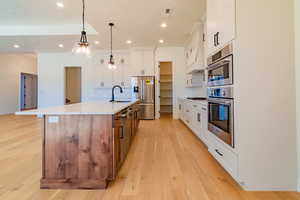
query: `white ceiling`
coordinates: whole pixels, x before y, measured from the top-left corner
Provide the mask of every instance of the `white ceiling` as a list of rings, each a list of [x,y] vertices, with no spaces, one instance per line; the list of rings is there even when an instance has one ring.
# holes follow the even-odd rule
[[[99,45],[92,48],[107,49],[109,46],[109,30],[108,23],[113,21],[116,25],[114,31],[114,49],[122,49],[134,46],[157,46],[159,39],[164,39],[165,43],[162,46],[175,46],[184,44],[192,27],[195,22],[199,21],[205,10],[205,0],[86,0],[87,12],[86,20],[91,27],[88,31],[88,36],[89,42],[100,41]],[[78,42],[81,25],[81,13],[82,5],[81,0],[11,0],[1,2],[0,13],[0,43],[0,52],[48,52],[69,51],[77,40]],[[172,8],[172,13],[168,19],[164,13],[165,8]],[[66,7],[59,10],[56,6],[57,1],[63,2]],[[169,26],[165,29],[161,29],[160,24],[165,21]],[[18,44],[22,47],[18,49],[13,48],[13,44]],[[72,25],[78,29],[70,31],[70,26],[66,25]],[[133,41],[132,45],[125,44],[128,39]],[[64,48],[58,48],[58,44],[64,44]],[[4,30],[7,30],[4,35]],[[78,31],[78,35],[75,35]]]

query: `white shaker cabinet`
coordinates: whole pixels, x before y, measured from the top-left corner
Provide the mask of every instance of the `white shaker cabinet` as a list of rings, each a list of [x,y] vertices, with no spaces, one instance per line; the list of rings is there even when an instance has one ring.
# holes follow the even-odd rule
[[[235,0],[208,0],[207,3],[207,46],[208,56],[215,52],[219,50],[235,38],[235,23],[236,25],[235,18],[236,13],[235,10]]]
[[[153,76],[155,75],[154,66],[154,50],[149,48],[150,49],[135,49],[131,50],[131,62],[132,66],[130,74],[132,76]]]
[[[207,105],[202,105],[201,108],[200,112],[201,122],[201,138],[203,142],[207,145],[208,145],[208,137],[209,139],[208,132],[208,114]]]
[[[193,101],[186,99],[178,99],[179,105],[179,117],[194,133],[200,139],[207,145],[208,145],[208,126],[207,107],[207,103],[205,102],[201,102]]]
[[[115,61],[118,69],[112,70],[112,73],[113,85],[120,85],[121,87],[128,88],[131,86],[131,79],[130,75],[131,67],[130,54],[124,53],[120,54],[117,54],[115,57]]]

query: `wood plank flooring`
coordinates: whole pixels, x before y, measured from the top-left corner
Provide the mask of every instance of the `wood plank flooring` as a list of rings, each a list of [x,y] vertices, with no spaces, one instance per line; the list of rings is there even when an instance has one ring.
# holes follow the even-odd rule
[[[137,136],[134,141],[133,145],[116,181],[110,184],[107,190],[98,190],[94,191],[80,190],[39,190],[39,182],[41,175],[41,121],[34,117],[29,117],[8,115],[6,116],[0,116],[0,199],[3,200],[300,200],[300,194],[295,192],[248,192],[242,191],[239,187],[209,154],[205,146],[179,121],[164,117],[160,120],[152,121],[142,121]]]

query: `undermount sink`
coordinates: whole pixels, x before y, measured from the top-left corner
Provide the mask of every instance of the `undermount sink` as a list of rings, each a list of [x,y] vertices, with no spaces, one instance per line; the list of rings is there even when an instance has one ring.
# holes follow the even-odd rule
[[[126,100],[113,100],[115,101],[110,100],[110,102],[115,103],[128,103],[132,101]]]

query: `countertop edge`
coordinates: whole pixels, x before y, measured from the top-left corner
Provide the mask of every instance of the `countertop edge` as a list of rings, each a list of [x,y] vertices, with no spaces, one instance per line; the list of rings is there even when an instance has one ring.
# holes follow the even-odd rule
[[[15,112],[15,115],[113,115],[134,104],[140,101],[140,100],[136,99],[138,100],[132,100],[131,102],[125,103],[120,103],[124,105],[122,105],[117,109],[113,110],[112,112],[98,111],[88,112],[62,111],[46,111],[47,108],[42,108],[46,110],[45,111],[41,110],[25,111],[23,111]],[[85,104],[92,103],[98,103],[96,102],[84,102]],[[50,107],[47,109],[51,109],[56,108],[56,107]],[[58,108],[63,107],[65,106],[59,106],[61,107],[57,107]],[[102,102],[99,102],[99,106],[101,103]],[[67,106],[72,106],[70,105],[64,105]],[[102,101],[104,102],[102,103],[108,103],[106,102]],[[76,104],[71,104],[74,105]]]

